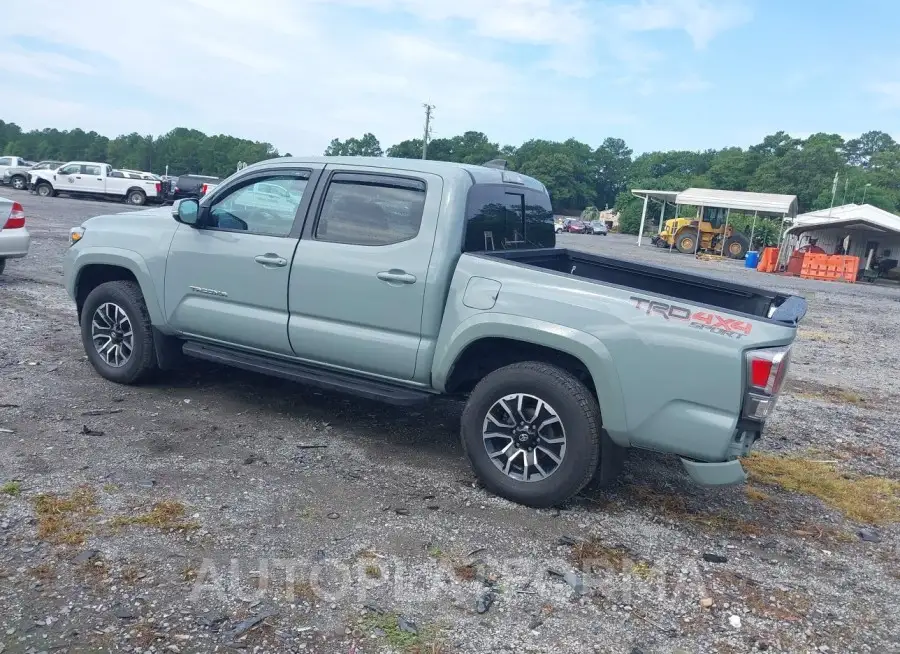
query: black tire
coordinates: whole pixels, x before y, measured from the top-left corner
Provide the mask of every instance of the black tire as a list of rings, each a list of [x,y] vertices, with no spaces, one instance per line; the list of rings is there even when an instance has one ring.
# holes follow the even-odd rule
[[[0,273],[1,275],[4,271],[6,263],[6,259],[2,258],[0,258]]]
[[[18,190],[23,190],[27,189],[28,182],[26,178],[20,175],[11,176],[10,183],[13,189]]]
[[[601,452],[601,417],[598,402],[585,385],[569,372],[551,364],[539,362],[522,362],[503,367],[491,373],[481,380],[470,395],[462,416],[461,435],[462,444],[476,475],[488,491],[507,499],[530,507],[544,508],[559,505],[578,493],[592,478],[597,470]],[[554,408],[565,430],[566,451],[556,469],[544,479],[537,481],[525,481],[513,479],[494,465],[484,444],[483,425],[489,410],[500,398],[513,393],[527,393],[543,400]]]
[[[744,259],[749,248],[749,239],[740,233],[734,233],[731,237],[726,240],[724,246],[724,256],[735,259]]]
[[[692,254],[695,252],[698,235],[696,230],[688,230],[679,234],[676,240],[675,246],[678,251],[685,254]]]
[[[37,194],[41,197],[52,197],[54,194],[54,190],[52,186],[45,182],[44,183],[40,183],[36,186],[36,190]]]
[[[151,375],[157,369],[154,349],[151,322],[141,290],[136,282],[128,281],[113,281],[101,284],[91,291],[84,303],[81,314],[81,331],[84,348],[89,360],[97,372],[103,377],[111,381],[122,384],[135,384]],[[130,357],[121,367],[115,367],[107,363],[98,352],[92,340],[92,323],[95,311],[104,303],[113,303],[124,311],[130,323],[133,334],[133,347]]]
[[[143,191],[139,190],[132,190],[128,192],[126,198],[126,202],[131,205],[138,206],[143,206],[146,202],[146,195]]]

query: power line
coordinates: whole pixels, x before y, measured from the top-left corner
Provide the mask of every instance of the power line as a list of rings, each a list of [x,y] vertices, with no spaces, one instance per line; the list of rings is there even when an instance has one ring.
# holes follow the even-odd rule
[[[425,109],[425,117],[423,141],[422,155],[422,159],[427,159],[427,150],[431,132],[431,125],[432,113],[435,108],[433,104],[424,103],[423,105]]]

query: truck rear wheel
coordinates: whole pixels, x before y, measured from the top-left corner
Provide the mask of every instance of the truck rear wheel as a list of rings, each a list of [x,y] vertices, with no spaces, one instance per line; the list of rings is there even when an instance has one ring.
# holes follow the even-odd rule
[[[515,502],[534,507],[549,507],[563,503],[581,490],[591,479],[597,469],[601,451],[601,418],[598,402],[585,385],[569,372],[556,366],[540,362],[522,362],[503,367],[487,375],[472,391],[462,416],[461,429],[462,444],[478,478],[490,492]]]
[[[697,232],[693,230],[689,230],[678,235],[675,245],[679,252],[687,254],[693,254],[697,247]]]
[[[146,200],[146,196],[143,191],[137,190],[131,190],[127,195],[126,199],[129,204],[137,206],[141,206],[145,204]]]
[[[81,331],[84,348],[89,360],[97,372],[106,379],[121,384],[135,384],[145,378],[156,369],[151,322],[140,287],[134,281],[114,281],[101,284],[92,290],[86,299],[81,312]]]

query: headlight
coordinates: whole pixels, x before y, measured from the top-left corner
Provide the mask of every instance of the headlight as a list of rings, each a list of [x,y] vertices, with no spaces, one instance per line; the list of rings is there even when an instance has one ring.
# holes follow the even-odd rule
[[[85,231],[85,227],[77,227],[70,229],[69,238],[70,246],[75,244],[83,238]]]

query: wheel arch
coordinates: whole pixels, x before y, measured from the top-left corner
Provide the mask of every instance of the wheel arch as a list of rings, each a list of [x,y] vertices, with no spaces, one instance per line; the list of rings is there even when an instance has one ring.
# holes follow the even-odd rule
[[[485,313],[474,316],[460,325],[444,344],[439,341],[432,370],[434,388],[449,393],[463,393],[492,370],[518,361],[535,360],[553,364],[574,373],[583,380],[597,398],[603,417],[603,425],[618,444],[627,445],[625,407],[614,362],[602,342],[593,335],[578,330],[533,319],[502,314]]]
[[[135,281],[140,288],[153,326],[163,325],[165,321],[153,280],[146,263],[140,255],[131,251],[112,248],[82,252],[75,262],[75,271],[69,291],[76,304],[79,320],[84,302],[91,291],[101,284],[111,281]]]

